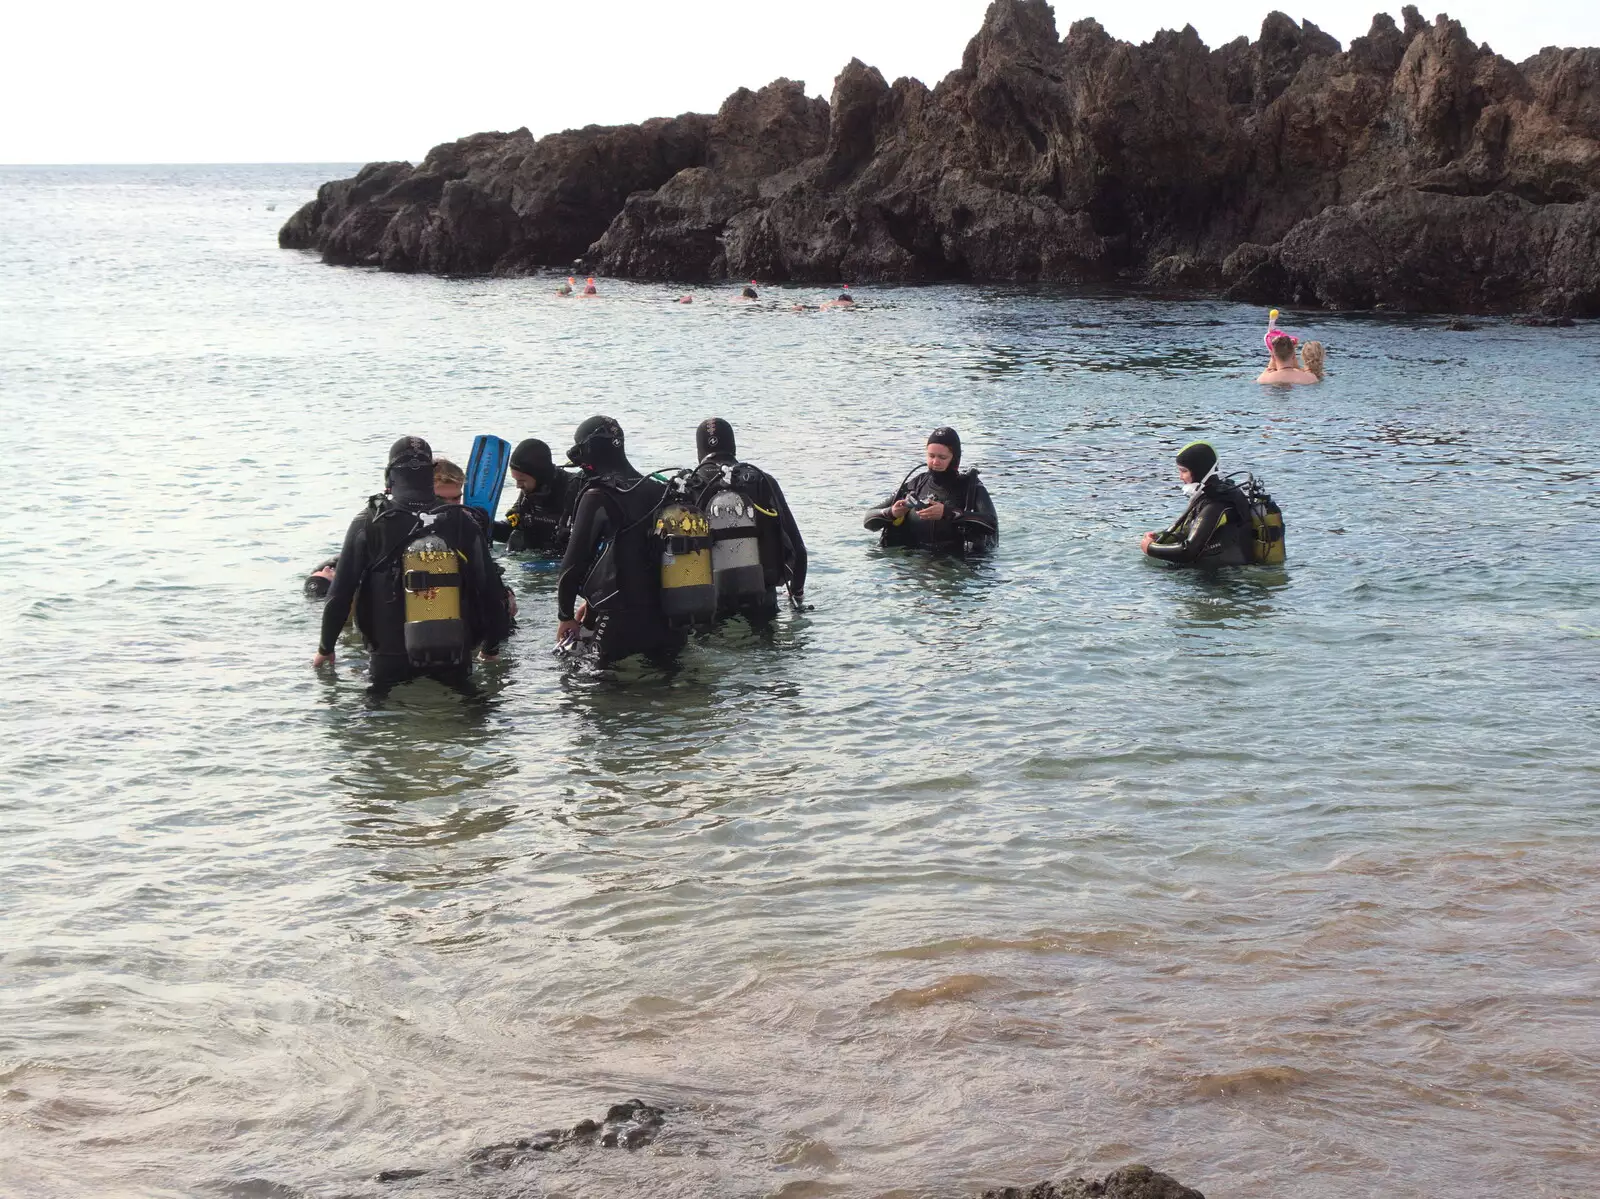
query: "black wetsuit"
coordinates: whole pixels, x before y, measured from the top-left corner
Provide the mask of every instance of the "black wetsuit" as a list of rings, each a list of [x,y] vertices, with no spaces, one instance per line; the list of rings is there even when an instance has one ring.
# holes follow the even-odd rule
[[[505,587],[477,520],[460,504],[439,505],[431,492],[431,479],[428,492],[409,493],[397,487],[393,499],[377,495],[348,528],[323,616],[319,651],[331,653],[354,603],[356,623],[370,651],[370,676],[373,689],[380,692],[406,680],[427,676],[463,690],[468,688],[474,648],[480,647],[493,654],[513,628]],[[423,669],[413,666],[405,647],[405,594],[402,582],[404,547],[422,533],[424,520],[430,519],[426,531],[441,537],[460,557],[461,614],[468,635],[460,664]]]
[[[1249,504],[1242,490],[1230,480],[1214,475],[1205,480],[1202,489],[1164,541],[1154,542],[1147,549],[1148,556],[1179,564],[1197,564],[1209,566],[1242,565],[1252,562],[1252,522]]]
[[[582,478],[563,470],[554,470],[536,491],[520,491],[505,520],[493,522],[492,540],[505,543],[511,552],[531,551],[553,557],[564,554],[571,531],[578,498],[583,486]]]
[[[663,502],[667,485],[652,478],[644,478],[625,461],[608,465],[588,478],[576,508],[558,583],[558,619],[572,620],[579,595],[588,602],[599,665],[606,666],[638,652],[656,656],[678,648],[687,638],[681,633],[668,627],[662,614],[659,553],[653,537],[654,519]]]
[[[998,542],[998,518],[993,504],[976,470],[935,472],[924,469],[907,478],[885,503],[865,514],[864,525],[868,530],[881,531],[884,546],[916,546],[961,552],[982,552],[993,548]],[[937,501],[945,505],[944,515],[937,521],[920,519],[909,512],[897,521],[892,512],[893,503],[906,497],[925,503]]]
[[[763,602],[748,608],[744,612],[754,624],[770,619],[777,613],[776,588],[785,585],[798,604],[804,592],[808,565],[806,546],[780,485],[773,477],[751,464],[738,462],[730,456],[707,456],[695,471],[690,487],[693,498],[702,509],[719,490],[730,489],[742,494],[756,506],[756,535],[767,594]]]

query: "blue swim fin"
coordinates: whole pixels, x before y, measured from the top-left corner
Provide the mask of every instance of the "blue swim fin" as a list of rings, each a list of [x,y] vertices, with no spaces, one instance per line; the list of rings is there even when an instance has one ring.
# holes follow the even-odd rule
[[[495,518],[508,467],[511,448],[507,441],[492,435],[479,435],[475,438],[465,474],[462,502],[487,514],[491,521]]]

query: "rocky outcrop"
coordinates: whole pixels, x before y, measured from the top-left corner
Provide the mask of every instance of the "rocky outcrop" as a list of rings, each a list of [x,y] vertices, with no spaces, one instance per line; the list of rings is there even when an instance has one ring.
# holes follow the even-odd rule
[[[1420,311],[1600,314],[1600,49],[1548,49],[1519,66],[1472,42],[1459,23],[1405,9],[1403,27],[1383,13],[1347,49],[1312,24],[1269,13],[1257,38],[1208,49],[1190,26],[1136,46],[1111,38],[1095,20],[1078,21],[1061,37],[1045,0],[995,0],[957,69],[931,89],[852,60],[824,104],[787,79],[730,97],[719,113],[553,135],[481,134],[433,150],[421,165],[372,163],[353,179],[330,183],[283,227],[281,245],[319,250],[328,262],[447,273],[517,273],[582,260],[595,273],[662,279],[1123,281],[1215,290],[1248,301]]]
[[[1099,1180],[1076,1178],[1055,1182],[1045,1181],[1026,1189],[1007,1187],[984,1192],[983,1199],[1205,1199],[1202,1193],[1182,1185],[1170,1177],[1143,1165],[1132,1165],[1116,1170]]]
[[[660,187],[682,171],[705,164],[712,120],[700,114],[619,127],[590,127],[534,139],[525,128],[509,133],[482,133],[434,148],[417,168],[405,163],[370,163],[352,179],[323,184],[316,199],[297,212],[279,231],[280,247],[319,250],[327,263],[456,275],[524,273],[552,263],[568,263],[600,235],[631,193]]]
[[[465,1172],[471,1175],[505,1171],[539,1161],[542,1157],[564,1149],[604,1148],[638,1149],[650,1145],[659,1134],[667,1115],[662,1109],[636,1099],[611,1106],[602,1120],[584,1119],[571,1128],[555,1128],[533,1135],[477,1148],[466,1157]],[[417,1167],[384,1169],[374,1176],[374,1181],[385,1184],[404,1183],[426,1176],[460,1171],[440,1171]]]

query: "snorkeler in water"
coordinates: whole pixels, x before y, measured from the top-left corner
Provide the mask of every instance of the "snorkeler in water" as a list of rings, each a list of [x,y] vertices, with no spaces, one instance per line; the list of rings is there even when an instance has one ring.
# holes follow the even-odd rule
[[[1301,366],[1297,358],[1298,340],[1282,330],[1273,329],[1266,335],[1270,356],[1268,366],[1257,379],[1258,384],[1314,384],[1321,381],[1320,376]]]

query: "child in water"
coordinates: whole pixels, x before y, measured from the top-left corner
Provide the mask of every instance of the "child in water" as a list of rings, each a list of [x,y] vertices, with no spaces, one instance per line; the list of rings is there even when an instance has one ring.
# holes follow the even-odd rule
[[[463,469],[448,459],[435,455],[433,467],[433,489],[435,496],[442,504],[461,504],[464,489],[465,474]]]
[[[1325,347],[1318,341],[1309,341],[1302,347],[1303,368],[1315,376],[1320,382],[1325,376]]]

